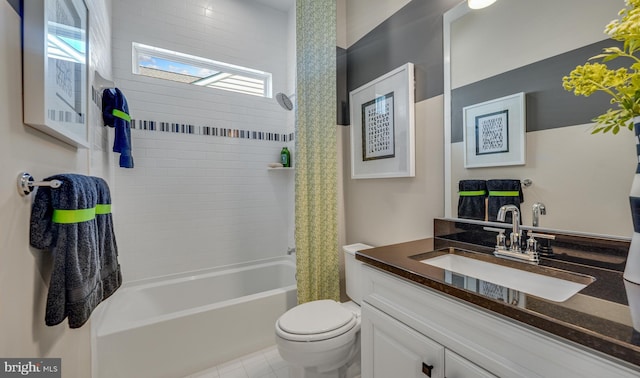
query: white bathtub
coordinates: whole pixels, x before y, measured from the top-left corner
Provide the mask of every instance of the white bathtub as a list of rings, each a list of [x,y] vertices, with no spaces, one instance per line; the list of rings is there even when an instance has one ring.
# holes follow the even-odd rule
[[[94,378],[164,377],[173,378],[183,377],[245,354],[253,352],[274,344],[274,325],[278,317],[296,304],[295,263],[289,256],[235,265],[162,279],[146,280],[123,286],[109,299],[99,306],[92,316]]]

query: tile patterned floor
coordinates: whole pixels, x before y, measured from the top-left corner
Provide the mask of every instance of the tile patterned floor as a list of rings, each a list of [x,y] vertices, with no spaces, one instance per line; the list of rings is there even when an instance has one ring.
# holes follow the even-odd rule
[[[275,345],[268,348],[213,367],[195,374],[190,375],[183,378],[289,378],[289,366],[280,356]]]

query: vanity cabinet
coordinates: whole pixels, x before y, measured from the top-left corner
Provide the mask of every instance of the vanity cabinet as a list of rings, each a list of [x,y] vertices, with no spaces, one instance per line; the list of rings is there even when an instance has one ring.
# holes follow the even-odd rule
[[[495,378],[495,376],[451,351],[445,349],[445,347],[366,303],[362,306],[362,323],[361,327],[362,343],[362,376],[374,378],[400,377],[407,378],[419,377],[446,378],[458,378],[472,377]]]
[[[430,370],[431,377],[561,377],[565,378],[604,377],[628,378],[640,376],[637,368],[625,362],[608,357],[585,347],[503,317],[432,289],[369,266],[364,266],[362,281],[364,299],[362,305],[362,378],[411,377],[427,377]]]

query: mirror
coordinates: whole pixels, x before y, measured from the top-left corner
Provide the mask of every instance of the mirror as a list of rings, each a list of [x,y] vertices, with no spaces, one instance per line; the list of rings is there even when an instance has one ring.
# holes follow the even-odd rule
[[[524,226],[532,224],[533,203],[544,203],[547,214],[540,216],[539,226],[543,228],[624,237],[629,237],[633,231],[628,196],[637,161],[633,132],[625,130],[616,135],[606,134],[591,135],[592,119],[610,107],[606,96],[577,97],[562,88],[562,76],[567,75],[572,69],[616,42],[609,40],[603,30],[624,6],[624,1],[580,0],[566,0],[512,1],[500,0],[487,9],[469,11],[466,1],[444,14],[445,114],[445,217],[457,218],[458,182],[465,179],[531,179],[532,185],[523,189],[524,202],[520,204]],[[464,168],[463,108],[514,94],[524,91],[526,120],[525,161],[523,165]]]
[[[88,11],[85,2],[81,0],[47,1],[23,2],[24,41],[23,45],[24,95],[24,123],[76,147],[89,147],[89,135],[87,119],[87,73],[89,53],[88,42]]]

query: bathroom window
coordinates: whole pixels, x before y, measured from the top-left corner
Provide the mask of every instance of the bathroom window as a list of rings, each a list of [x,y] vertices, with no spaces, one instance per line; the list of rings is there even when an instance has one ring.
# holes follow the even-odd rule
[[[133,42],[133,73],[150,77],[212,88],[268,98],[272,98],[271,85],[272,75],[270,73],[195,56]]]

